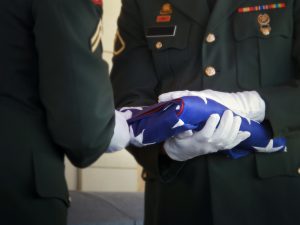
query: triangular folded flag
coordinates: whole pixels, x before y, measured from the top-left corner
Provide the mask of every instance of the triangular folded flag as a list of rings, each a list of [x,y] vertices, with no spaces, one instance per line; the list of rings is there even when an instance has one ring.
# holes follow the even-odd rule
[[[217,102],[208,98],[202,98],[194,96],[187,96],[165,102],[163,102],[150,106],[140,108],[142,110],[129,108],[121,110],[122,111],[130,110],[133,114],[132,118],[128,122],[131,131],[132,143],[138,146],[145,146],[160,143],[171,137],[188,130],[198,131],[202,129],[211,114],[218,114],[221,116],[228,108]],[[241,131],[249,131],[252,135],[233,149],[224,151],[233,158],[239,158],[247,155],[252,151],[276,152],[278,151],[286,151],[286,139],[279,137],[273,138],[270,128],[256,121],[242,117]]]

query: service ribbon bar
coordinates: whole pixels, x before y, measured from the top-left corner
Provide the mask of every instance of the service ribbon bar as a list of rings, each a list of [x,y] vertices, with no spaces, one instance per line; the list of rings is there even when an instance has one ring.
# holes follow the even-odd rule
[[[273,3],[275,4],[264,5],[254,6],[239,8],[238,11],[240,13],[244,13],[257,11],[261,11],[275,9],[286,8],[286,3]]]

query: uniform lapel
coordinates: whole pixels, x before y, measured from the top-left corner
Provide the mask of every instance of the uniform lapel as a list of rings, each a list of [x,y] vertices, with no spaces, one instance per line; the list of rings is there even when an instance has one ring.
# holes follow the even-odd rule
[[[205,1],[207,0],[169,0],[170,3],[176,8],[184,14],[189,17],[196,21],[198,23],[202,25],[206,25],[208,20],[209,14],[208,6],[207,5]]]
[[[243,3],[247,1],[248,0],[216,0],[216,3],[214,7],[213,11],[210,16],[208,23],[207,29],[208,31],[212,31],[219,25],[223,22],[226,21],[227,17],[228,17],[235,11],[236,11],[239,6]]]

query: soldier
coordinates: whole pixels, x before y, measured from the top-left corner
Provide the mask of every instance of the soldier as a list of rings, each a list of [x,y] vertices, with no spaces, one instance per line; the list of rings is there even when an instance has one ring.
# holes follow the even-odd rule
[[[167,2],[160,0],[147,1],[135,0],[124,0],[118,23],[119,28],[116,37],[114,65],[111,77],[117,107],[130,106],[144,106],[156,103],[159,95],[161,100],[167,100],[184,95],[202,94],[215,96],[235,108],[240,104],[247,117],[252,118],[257,117],[272,129],[274,136],[284,136],[287,140],[287,152],[267,153],[273,151],[272,144],[261,150],[239,159],[231,159],[219,152],[213,154],[212,147],[222,150],[223,146],[196,132],[191,136],[171,138],[164,143],[145,147],[140,150],[131,146],[129,150],[144,169],[143,176],[146,180],[145,201],[145,225],[183,225],[227,225],[256,224],[295,225],[300,223],[300,215],[298,211],[300,199],[300,103],[298,99],[300,93],[300,2],[296,0],[229,1],[197,0],[171,0]],[[209,136],[215,133],[217,129],[213,129]],[[190,90],[186,92],[175,92],[181,90]],[[233,117],[227,115],[228,119],[232,121]]]
[[[0,2],[0,22],[1,32],[0,41],[0,152],[1,177],[0,194],[1,203],[0,210],[0,225],[66,225],[67,208],[70,204],[64,174],[64,155],[66,154],[74,165],[80,167],[86,167],[96,160],[108,147],[111,152],[124,147],[129,140],[129,133],[125,115],[114,110],[111,85],[108,76],[108,65],[102,60],[101,31],[102,1],[98,0],[35,0],[31,1],[23,0],[5,0]]]

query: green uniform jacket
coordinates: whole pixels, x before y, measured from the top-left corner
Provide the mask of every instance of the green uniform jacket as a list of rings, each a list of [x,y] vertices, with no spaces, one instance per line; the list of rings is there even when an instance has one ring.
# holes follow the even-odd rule
[[[39,214],[29,202],[22,204],[22,195],[35,193],[32,197],[41,197],[47,199],[60,199],[68,204],[68,193],[64,175],[64,155],[66,154],[74,165],[80,167],[86,167],[96,160],[106,149],[110,142],[114,127],[114,111],[112,91],[108,75],[108,67],[101,57],[102,52],[100,31],[101,27],[99,22],[102,15],[102,7],[86,0],[1,0],[0,5],[0,150],[0,177],[1,181],[0,190],[0,198],[2,203],[0,209],[0,218],[2,224],[5,212],[2,207],[11,208],[18,212],[23,212],[22,224],[34,224],[34,217],[38,218],[42,213],[49,221],[51,217],[46,213],[51,211],[51,206]],[[31,190],[27,190],[32,178],[34,184]],[[33,219],[26,222],[26,218],[33,214]],[[37,224],[47,224],[40,220]],[[35,205],[38,210],[44,207]],[[11,218],[15,217],[12,213]]]
[[[300,225],[300,215],[298,211],[300,199],[300,72],[300,1],[296,0],[238,0],[218,1],[211,12],[205,0],[168,0],[172,6],[163,11],[162,7],[165,2],[161,0],[124,0],[118,23],[119,29],[116,45],[116,54],[111,78],[114,88],[117,107],[149,105],[157,102],[158,94],[178,90],[197,90],[210,89],[227,92],[250,90],[257,90],[266,103],[266,118],[271,124],[274,135],[287,137],[288,153],[261,154],[252,154],[244,159],[232,160],[218,153],[198,157],[183,163],[171,161],[160,155],[162,144],[139,149],[132,147],[128,148],[146,171],[146,208],[145,225],[164,224],[190,224],[239,225],[243,224],[260,225],[270,224],[283,225]],[[270,5],[274,3],[283,3],[280,8],[240,13],[237,11],[251,6]],[[262,25],[258,18],[260,14],[267,14],[271,20],[261,28],[271,30],[269,35],[265,35],[260,29]],[[171,16],[163,18],[159,16]],[[206,67],[212,67],[209,71]]]

